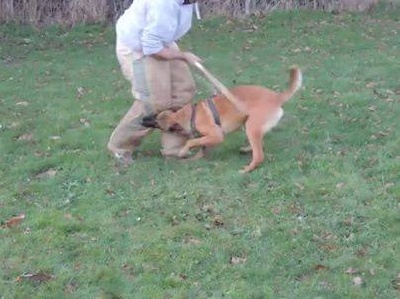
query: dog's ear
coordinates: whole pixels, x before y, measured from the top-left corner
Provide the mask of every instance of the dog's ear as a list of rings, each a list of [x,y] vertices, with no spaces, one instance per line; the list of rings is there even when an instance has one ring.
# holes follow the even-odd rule
[[[159,125],[157,121],[157,116],[156,114],[152,114],[147,116],[146,116],[142,119],[140,123],[143,127],[152,128],[159,128]]]

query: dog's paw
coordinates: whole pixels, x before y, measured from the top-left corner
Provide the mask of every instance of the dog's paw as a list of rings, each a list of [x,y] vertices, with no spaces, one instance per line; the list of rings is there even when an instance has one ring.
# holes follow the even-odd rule
[[[160,152],[163,157],[169,157],[176,156],[174,157],[178,156],[180,149],[178,148],[175,148],[171,149],[161,149]]]
[[[239,173],[246,174],[244,173],[248,173],[255,169],[255,166],[254,166],[250,164],[250,165],[245,166],[245,167],[240,170],[239,169]]]
[[[241,174],[245,174],[249,172],[250,171],[247,171],[244,167],[242,170],[241,168],[238,172]]]
[[[178,156],[180,158],[184,158],[188,156],[190,152],[189,150],[184,147],[179,151]]]

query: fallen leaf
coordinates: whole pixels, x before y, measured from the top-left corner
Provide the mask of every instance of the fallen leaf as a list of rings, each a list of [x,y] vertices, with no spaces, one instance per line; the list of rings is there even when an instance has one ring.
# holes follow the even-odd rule
[[[78,286],[76,283],[72,282],[69,283],[65,286],[64,291],[65,293],[70,295],[74,293],[77,290]]]
[[[180,222],[179,221],[177,218],[178,217],[174,215],[171,220],[171,224],[172,226],[176,226],[179,225]]]
[[[305,273],[301,274],[297,276],[294,278],[296,281],[300,281],[300,282],[308,280],[310,277],[310,273]]]
[[[73,214],[68,213],[64,215],[64,218],[68,220],[72,220],[75,218],[71,215]]]
[[[191,237],[185,240],[186,245],[187,244],[194,245],[200,245],[201,243],[202,242],[198,239],[193,237]]]
[[[392,285],[396,290],[400,291],[400,273],[398,273],[397,276],[397,278],[393,280],[392,281]]]
[[[25,273],[20,276],[17,277],[16,281],[19,282],[24,281],[22,280],[27,280],[31,282],[41,283],[46,282],[54,278],[54,276],[52,275],[47,274],[43,273]]]
[[[273,207],[275,208],[271,208],[273,209],[271,210],[274,214],[279,215],[282,211],[281,207]]]
[[[51,168],[47,170],[38,174],[37,176],[36,174],[36,178],[42,179],[46,178],[50,178],[54,177],[57,173],[57,170],[56,170],[52,168]]]
[[[319,283],[320,287],[323,287],[321,288],[325,289],[329,290],[333,288],[332,284],[331,284],[328,282],[324,280],[325,281],[322,281]]]
[[[347,274],[355,274],[359,272],[359,270],[351,267],[349,268],[344,272]]]
[[[17,226],[25,219],[25,214],[21,214],[17,216],[14,216],[5,222],[3,226],[6,228],[9,228]]]
[[[116,194],[114,190],[110,189],[106,189],[105,191],[107,195],[111,196],[115,196]]]
[[[182,281],[187,280],[188,276],[184,274],[183,275],[182,273],[178,275],[179,279]]]
[[[84,118],[80,118],[80,123],[87,127],[91,126],[90,125],[90,121],[88,119]]]
[[[215,209],[213,205],[211,204],[207,204],[203,206],[202,209],[204,212],[213,213],[215,212]]]
[[[321,264],[316,264],[318,265],[314,266],[314,269],[318,271],[322,270],[326,270],[330,268],[326,266]]]
[[[244,45],[242,49],[245,51],[247,51],[251,50],[251,47],[249,45],[245,45],[245,47]]]
[[[229,259],[230,264],[235,265],[242,264],[246,262],[247,260],[247,258],[239,257],[235,257],[234,256],[230,257],[230,261]]]
[[[299,183],[294,183],[297,188],[301,190],[304,190],[305,189],[304,185],[303,185]]]
[[[387,183],[383,186],[387,189],[390,188],[396,185],[394,184],[396,183]]]
[[[33,139],[33,134],[27,133],[28,134],[23,134],[18,137],[17,140],[20,141],[32,141]]]
[[[363,282],[362,278],[358,276],[357,276],[355,277],[354,277],[352,281],[354,283],[352,284],[358,287],[362,286]]]
[[[82,87],[78,87],[77,90],[77,98],[80,99],[85,95],[85,89]]]
[[[373,88],[377,86],[379,84],[375,82],[369,82],[371,83],[367,83],[366,86],[368,88]]]
[[[337,184],[336,185],[337,190],[338,189],[342,189],[345,185],[346,184],[342,182]]]
[[[216,215],[213,220],[213,223],[214,227],[222,227],[224,225],[224,221],[222,216],[220,215]]]
[[[358,257],[364,257],[367,253],[368,252],[367,248],[363,247],[362,247],[360,248],[356,251],[357,258]]]

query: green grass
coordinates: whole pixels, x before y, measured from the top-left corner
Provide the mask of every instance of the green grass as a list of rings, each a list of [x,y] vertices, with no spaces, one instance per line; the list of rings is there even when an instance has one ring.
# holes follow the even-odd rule
[[[69,31],[59,28],[36,29],[10,25],[0,27],[0,221],[5,222],[14,215],[25,213],[26,219],[16,227],[0,229],[0,298],[360,298],[399,298],[400,157],[399,9],[388,11],[383,8],[367,14],[333,14],[313,12],[276,12],[264,18],[238,21],[219,19],[196,22],[192,31],[182,42],[182,46],[203,57],[205,65],[227,85],[255,83],[281,90],[286,87],[288,66],[299,64],[304,72],[304,88],[286,105],[283,121],[265,137],[266,162],[259,168],[246,176],[237,172],[251,158],[237,153],[246,138],[242,132],[232,134],[204,160],[184,163],[159,157],[159,132],[151,135],[136,154],[135,164],[124,171],[117,171],[106,147],[109,135],[131,103],[128,83],[122,79],[114,53],[114,30],[110,27],[82,26]],[[45,273],[54,277],[46,282],[35,282],[28,279],[16,280],[24,273]],[[212,89],[206,80],[196,74],[199,90],[198,99],[209,96]],[[354,277],[362,278],[361,286],[353,285]]]

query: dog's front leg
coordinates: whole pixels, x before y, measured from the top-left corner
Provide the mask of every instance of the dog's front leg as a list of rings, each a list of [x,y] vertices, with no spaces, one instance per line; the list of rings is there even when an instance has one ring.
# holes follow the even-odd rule
[[[222,133],[217,135],[213,135],[201,136],[203,137],[188,140],[185,145],[180,151],[178,155],[181,159],[182,158],[186,157],[189,153],[191,148],[199,147],[203,147],[203,146],[207,147],[216,145],[222,142],[224,138],[223,134]]]

